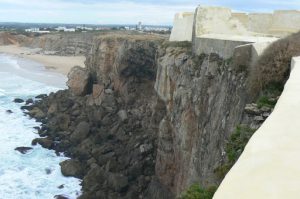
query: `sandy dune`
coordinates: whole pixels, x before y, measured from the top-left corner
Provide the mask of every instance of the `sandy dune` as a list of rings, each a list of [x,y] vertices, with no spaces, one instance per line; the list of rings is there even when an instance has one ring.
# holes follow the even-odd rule
[[[22,47],[20,47],[16,45],[7,45],[5,46],[0,46],[0,53],[4,53],[11,54],[15,55],[38,62],[44,65],[47,69],[52,70],[53,70],[62,74],[67,75],[70,70],[73,66],[78,65],[84,67],[85,56],[61,56],[51,55],[37,54],[37,52],[41,49],[33,49]]]

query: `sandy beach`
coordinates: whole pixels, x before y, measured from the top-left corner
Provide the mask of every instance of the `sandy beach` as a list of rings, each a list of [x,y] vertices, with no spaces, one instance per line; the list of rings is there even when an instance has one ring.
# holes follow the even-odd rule
[[[46,69],[61,73],[62,74],[67,75],[71,68],[76,65],[83,67],[86,65],[84,65],[85,57],[83,56],[64,56],[50,55],[38,54],[38,52],[42,49],[34,49],[23,47],[22,47],[15,45],[7,45],[5,46],[0,46],[0,53],[5,53],[20,56],[18,57],[29,59],[40,63],[44,65]]]

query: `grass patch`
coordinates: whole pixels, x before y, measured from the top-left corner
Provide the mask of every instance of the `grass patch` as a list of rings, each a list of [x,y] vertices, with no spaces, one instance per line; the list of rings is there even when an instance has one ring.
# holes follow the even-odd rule
[[[271,82],[262,92],[262,94],[258,99],[256,102],[256,103],[258,106],[258,108],[265,107],[263,106],[270,108],[274,108],[277,102],[276,97],[280,96],[284,88],[284,86],[282,83],[278,82]]]
[[[266,107],[270,108],[274,108],[277,102],[276,100],[271,100],[269,97],[265,96],[261,96],[257,101],[256,103],[258,108]]]
[[[195,69],[199,69],[202,65],[204,61],[207,57],[208,55],[202,53],[202,54],[198,56],[194,56],[193,58],[194,66]]]
[[[270,83],[269,83],[263,91],[264,94],[269,96],[271,97],[275,97],[280,96],[284,88],[284,83],[280,82],[272,82]]]
[[[238,125],[235,131],[231,136],[228,143],[227,144],[225,149],[227,156],[227,162],[224,164],[220,166],[215,170],[215,174],[221,179],[223,179],[228,172],[241,155],[245,147],[249,140],[256,130],[244,125]]]
[[[238,125],[236,128],[235,132],[231,135],[230,140],[227,145],[226,147],[226,151],[229,162],[234,163],[235,163],[243,151],[246,145],[253,134],[256,130],[255,129],[251,129],[250,127],[242,125]]]
[[[202,188],[199,184],[194,184],[190,186],[187,191],[184,192],[180,198],[181,199],[212,199],[215,192],[217,188],[214,186],[212,186],[206,189]]]

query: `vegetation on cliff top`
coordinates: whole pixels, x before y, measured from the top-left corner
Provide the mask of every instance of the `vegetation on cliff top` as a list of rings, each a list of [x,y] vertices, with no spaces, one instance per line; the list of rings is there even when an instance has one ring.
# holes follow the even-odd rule
[[[184,192],[180,198],[181,199],[212,199],[213,196],[216,190],[216,187],[213,186],[206,189],[202,188],[199,184],[194,184],[190,186],[188,190]]]
[[[279,40],[271,44],[264,52],[260,57],[256,63],[255,62],[254,70],[250,72],[251,77],[250,80],[250,90],[254,97],[258,95],[260,91],[266,88],[270,83],[275,82],[282,82],[283,86],[288,77],[289,77],[291,61],[292,57],[300,55],[300,31],[287,37]]]

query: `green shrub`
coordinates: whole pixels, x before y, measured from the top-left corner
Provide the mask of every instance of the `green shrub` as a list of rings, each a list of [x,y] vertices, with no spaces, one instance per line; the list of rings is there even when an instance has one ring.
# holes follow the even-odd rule
[[[264,107],[273,108],[274,108],[275,104],[276,106],[277,101],[272,100],[271,101],[269,97],[265,96],[261,96],[256,103],[257,103],[258,108]]]
[[[227,156],[227,162],[220,166],[214,171],[217,176],[221,179],[223,179],[228,172],[241,155],[246,145],[253,134],[256,130],[244,125],[238,125],[235,131],[231,136],[228,143],[227,144],[225,149]]]
[[[243,151],[246,145],[251,137],[255,131],[255,129],[251,129],[250,127],[242,125],[238,125],[235,131],[231,136],[229,141],[226,147],[226,151],[229,162],[234,164],[237,160]]]
[[[212,186],[206,189],[202,188],[199,184],[194,184],[190,186],[187,191],[184,192],[180,198],[181,199],[212,199],[214,194],[216,190],[216,187],[214,186]]]
[[[272,97],[276,97],[280,95],[281,95],[282,92],[284,88],[284,83],[282,82],[272,82],[270,83],[269,83],[263,91],[264,94],[269,96]]]
[[[280,96],[284,88],[284,86],[282,83],[278,82],[271,82],[271,83],[266,86],[266,87],[262,92],[262,94],[258,99],[256,103],[258,106],[258,108],[265,106],[265,107],[274,108],[277,102],[276,97]]]
[[[286,37],[278,40],[273,43],[268,47],[254,64],[253,69],[250,73],[249,86],[250,84],[250,92],[255,98],[261,90],[265,89],[266,86],[272,82],[281,82],[282,86],[285,83],[289,76],[290,70],[290,66],[292,57],[300,55],[300,32],[293,34]]]

